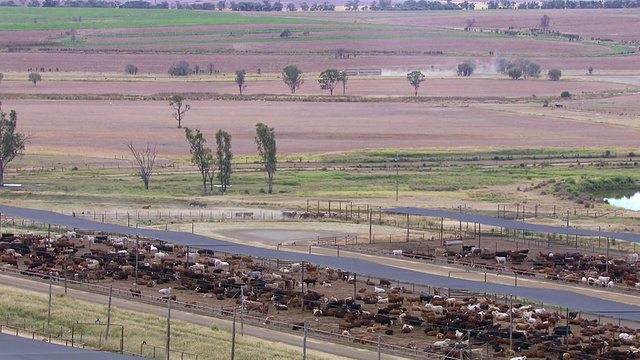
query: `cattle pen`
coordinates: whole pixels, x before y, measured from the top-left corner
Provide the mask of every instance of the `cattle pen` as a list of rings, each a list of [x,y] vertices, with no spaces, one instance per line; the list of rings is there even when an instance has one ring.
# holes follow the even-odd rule
[[[309,264],[317,264],[346,271],[350,281],[352,275],[354,295],[358,286],[364,282],[369,286],[370,278],[379,279],[382,285],[382,278],[391,278],[394,288],[405,289],[413,293],[439,295],[449,298],[485,297],[505,303],[515,297],[516,301],[524,303],[527,298],[542,307],[551,303],[564,308],[599,316],[598,322],[607,320],[618,315],[618,325],[622,325],[622,317],[632,321],[638,317],[638,306],[621,304],[584,295],[580,304],[576,304],[568,291],[548,290],[543,291],[516,284],[508,285],[472,281],[448,276],[439,276],[400,269],[381,264],[373,264],[369,262],[345,257],[313,255],[280,250],[258,249],[192,234],[141,228],[135,228],[95,222],[88,222],[84,219],[46,212],[35,211],[34,221],[56,221],[64,226],[75,228],[92,229],[114,234],[125,234],[129,236],[138,236],[214,251],[219,254],[240,254],[253,257],[266,269],[275,269],[291,265],[296,261]],[[324,331],[338,338],[364,345],[386,347],[369,338],[359,338],[343,333],[336,334],[335,329],[322,329],[323,324],[317,323],[316,332]],[[228,317],[232,308],[203,306],[186,302],[184,307],[191,309],[202,307],[214,313],[219,310],[219,316]],[[408,352],[424,357],[426,353],[421,349],[404,346]],[[8,210],[15,216],[23,216],[22,210],[3,206],[2,211]],[[452,265],[464,272],[466,264],[462,261],[452,262],[447,265]],[[266,325],[277,323],[285,323],[295,332],[297,325],[272,319]],[[132,293],[124,290],[120,296],[133,298]],[[266,323],[264,316],[260,316],[254,321]],[[90,282],[81,283],[85,286],[99,286]],[[390,252],[388,256],[392,258],[401,254]],[[152,301],[162,302],[161,297],[155,296]],[[299,280],[305,280],[303,271]],[[175,302],[171,298],[163,301]],[[406,254],[413,258],[410,253]]]

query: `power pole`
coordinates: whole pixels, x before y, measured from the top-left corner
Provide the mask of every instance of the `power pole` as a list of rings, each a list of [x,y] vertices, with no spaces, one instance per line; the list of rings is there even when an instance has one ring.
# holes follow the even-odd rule
[[[105,336],[105,340],[108,340],[108,336],[110,327],[110,317],[111,313],[112,293],[112,285],[110,285],[109,295],[108,304],[107,323]]]
[[[396,199],[394,200],[398,201],[399,195],[399,155],[397,152],[396,157]]]
[[[168,302],[167,328],[166,348],[167,360],[170,360],[170,331],[171,311],[171,297],[170,294],[167,300]]]

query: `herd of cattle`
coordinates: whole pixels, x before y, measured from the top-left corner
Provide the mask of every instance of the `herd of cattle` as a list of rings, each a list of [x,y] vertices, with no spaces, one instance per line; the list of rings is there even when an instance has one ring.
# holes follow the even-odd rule
[[[81,236],[70,232],[55,239],[48,239],[43,236],[3,234],[0,244],[2,268],[17,268],[27,274],[61,277],[83,281],[106,281],[129,290],[132,297],[154,296],[167,300],[183,300],[187,307],[198,306],[242,308],[250,314],[263,317],[265,323],[288,322],[293,330],[301,329],[308,322],[321,318],[323,328],[362,344],[377,344],[380,336],[386,343],[458,358],[508,357],[512,359],[640,359],[640,333],[635,329],[586,318],[577,313],[564,313],[521,304],[507,304],[486,296],[445,297],[437,293],[415,292],[403,287],[394,287],[390,280],[358,279],[352,274],[311,264],[281,263],[279,268],[272,268],[251,257],[219,254],[204,250],[194,251],[178,245],[140,242],[136,254],[136,243],[127,239],[108,236]],[[637,256],[624,259],[607,259],[579,254],[541,254],[530,261],[526,251],[490,253],[465,246],[464,251],[445,254],[461,261],[521,269],[527,264],[528,269],[556,279],[579,281],[608,286],[610,282],[636,287]],[[419,255],[403,252],[408,256]]]
[[[608,257],[603,254],[595,255],[576,252],[559,253],[547,252],[532,256],[527,249],[515,251],[500,251],[494,252],[487,248],[479,249],[474,246],[463,246],[461,251],[446,250],[439,248],[435,250],[435,254],[427,254],[410,251],[395,250],[392,254],[418,259],[433,260],[439,256],[446,257],[448,262],[474,268],[479,268],[504,273],[512,273],[523,276],[542,277],[549,280],[564,281],[571,283],[581,283],[595,286],[610,287],[636,288],[640,289],[640,265],[638,253],[631,253],[623,257]]]

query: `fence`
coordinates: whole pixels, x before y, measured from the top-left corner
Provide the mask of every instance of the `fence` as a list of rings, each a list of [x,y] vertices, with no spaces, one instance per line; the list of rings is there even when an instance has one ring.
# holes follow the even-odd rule
[[[74,341],[74,339],[65,337],[70,333],[62,326],[58,327],[48,326],[43,323],[42,327],[30,324],[28,324],[24,318],[20,325],[19,323],[11,322],[11,318],[5,318],[0,324],[0,332],[11,334],[17,336],[40,340],[67,346],[85,348],[85,344],[82,342]]]
[[[328,341],[358,346],[369,349],[377,348],[381,353],[419,358],[438,359],[446,358],[443,354],[425,352],[424,349],[410,348],[389,343],[390,337],[380,334],[378,339],[364,338],[364,331],[350,335],[342,335],[336,331],[336,324],[324,324],[321,318],[307,326],[308,336]],[[236,305],[230,306],[220,305],[219,307],[178,301],[172,301],[172,305],[183,310],[209,316],[228,319],[235,312],[243,312],[240,321],[244,324],[294,333],[300,332],[292,322],[265,321],[263,315],[257,316]],[[439,294],[448,297],[463,298],[474,297],[479,298],[483,297],[492,298],[497,302],[505,302],[513,300],[508,296],[465,291],[447,288],[439,288],[396,281],[393,285],[410,291],[414,293]],[[133,300],[156,305],[165,306],[167,300],[160,297],[141,294],[134,295],[128,290],[112,288],[112,296]],[[67,287],[108,295],[110,287],[97,283],[93,284],[67,280]],[[165,350],[158,346],[142,343],[139,349],[123,349],[124,353],[139,355],[160,354],[166,356]],[[430,261],[456,267],[466,272],[465,268],[468,264],[458,261],[431,259]],[[364,286],[365,280],[369,281],[370,277],[362,274],[353,274],[354,281],[354,295],[358,286]],[[284,265],[275,259],[262,259],[262,265],[269,268],[273,268]],[[172,350],[178,356],[182,359],[197,359],[198,355]],[[4,273],[16,276],[25,276],[28,272],[8,269],[4,269]],[[625,320],[598,316],[598,319],[623,324]],[[532,303],[524,299],[517,298],[513,301],[523,303]],[[62,286],[63,279],[56,277],[56,284]],[[58,334],[67,334],[69,330],[61,328]],[[46,277],[41,274],[31,274],[39,277],[42,282]],[[487,347],[485,356],[491,358],[491,351]],[[495,269],[485,268],[485,275]],[[534,303],[538,306],[544,307],[544,303]],[[517,274],[513,275],[517,286]],[[74,336],[69,341],[74,344]],[[502,272],[502,276],[509,275]],[[86,343],[86,337],[82,338]],[[615,291],[610,289],[604,289],[610,291]],[[289,315],[295,316],[293,312]]]

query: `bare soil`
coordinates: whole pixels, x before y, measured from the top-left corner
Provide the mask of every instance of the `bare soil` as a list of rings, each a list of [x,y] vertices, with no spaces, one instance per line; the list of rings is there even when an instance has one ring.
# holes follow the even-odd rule
[[[579,147],[584,146],[635,147],[640,133],[640,129],[635,127],[555,117],[566,112],[531,104],[531,113],[514,115],[504,111],[509,109],[509,105],[500,106],[499,110],[482,109],[474,106],[446,106],[430,104],[385,103],[310,103],[251,101],[191,101],[192,110],[187,113],[183,126],[201,129],[208,138],[222,127],[233,136],[233,150],[236,155],[255,155],[254,128],[256,122],[263,122],[275,128],[278,141],[278,152],[286,159],[288,154],[312,153],[383,148],[446,148],[463,147],[471,149],[481,147],[497,148],[530,147]],[[128,150],[123,144],[131,140],[157,142],[159,158],[172,158],[189,155],[182,131],[171,117],[171,110],[166,101],[74,101],[10,100],[3,103],[5,109],[15,109],[20,116],[19,129],[32,136],[25,155],[40,153],[59,153],[110,158],[127,158]]]

